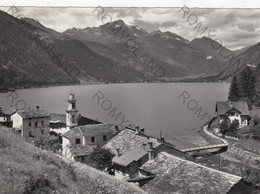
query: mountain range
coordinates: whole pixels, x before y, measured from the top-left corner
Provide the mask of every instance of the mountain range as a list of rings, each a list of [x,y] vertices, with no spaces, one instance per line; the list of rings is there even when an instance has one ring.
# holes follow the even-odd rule
[[[22,87],[77,84],[95,83],[158,82],[187,81],[185,82],[195,81],[199,82],[204,81],[226,81],[239,72],[247,65],[256,68],[256,72],[260,71],[258,65],[260,58],[260,43],[243,49],[238,51],[232,51],[226,48],[223,48],[220,55],[219,49],[215,49],[219,43],[207,37],[197,38],[191,41],[169,31],[163,32],[159,30],[150,32],[137,26],[127,25],[121,20],[119,20],[96,27],[87,27],[83,29],[72,28],[60,33],[52,29],[46,27],[33,19],[29,18],[18,19],[11,16],[4,12],[0,11],[0,29],[1,33],[0,38],[0,87]],[[70,74],[74,68],[74,75]]]

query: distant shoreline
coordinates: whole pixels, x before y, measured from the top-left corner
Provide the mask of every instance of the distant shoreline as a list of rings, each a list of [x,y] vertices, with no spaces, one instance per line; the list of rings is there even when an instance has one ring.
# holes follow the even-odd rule
[[[206,83],[204,84],[211,83],[230,83],[228,82],[193,82],[177,81],[174,81],[170,82],[123,82],[125,83],[119,82],[113,82],[109,83],[103,82],[92,82],[80,84],[71,84],[49,85],[40,86],[22,87],[16,87],[8,88],[4,90],[0,90],[0,94],[3,93],[14,92],[15,90],[32,89],[37,89],[44,88],[55,87],[72,86],[76,86],[93,85],[105,85],[122,84],[156,84],[163,83],[161,84],[174,83],[188,83],[186,84],[193,83],[200,83],[198,84]]]

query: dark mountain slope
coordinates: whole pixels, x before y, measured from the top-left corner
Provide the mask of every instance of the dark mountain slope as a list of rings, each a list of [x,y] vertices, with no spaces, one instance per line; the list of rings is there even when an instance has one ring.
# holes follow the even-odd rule
[[[165,32],[157,31],[149,33],[139,27],[126,25],[122,20],[119,20],[114,22],[105,24],[99,27],[80,29],[75,28],[66,30],[63,34],[70,36],[81,41],[85,41],[91,49],[113,60],[117,59],[122,65],[130,67],[143,73],[150,76],[155,77],[145,68],[142,60],[140,60],[140,56],[149,53],[150,59],[154,59],[156,63],[165,69],[166,73],[162,80],[173,80],[180,77],[189,76],[204,76],[210,73],[214,75],[218,70],[220,62],[218,59],[207,60],[207,55],[196,48],[189,45],[189,41],[171,32]],[[139,48],[139,57],[136,56],[131,49],[126,46],[126,41],[131,38],[135,40]]]
[[[28,19],[28,18],[20,20],[9,15],[4,12],[0,11],[0,42],[0,88],[7,87],[25,87],[51,85],[77,84],[81,81],[110,82],[128,82],[142,80],[144,76],[139,72],[129,68],[124,68],[118,63],[96,53],[89,49],[86,44],[68,37],[51,29],[45,27],[32,19]],[[76,68],[78,68],[78,73],[70,74],[71,70]],[[60,59],[56,59],[58,55]],[[75,77],[78,74],[80,76]]]
[[[47,52],[38,46],[36,40],[32,38],[32,36],[25,28],[26,23],[23,23],[19,20],[3,12],[0,12],[0,42],[1,40],[0,49],[0,85],[16,87],[27,86],[51,85],[60,84],[66,84],[79,83],[76,79],[72,78],[68,75],[61,69],[56,66],[48,55]],[[32,26],[32,30],[37,30],[37,28]]]

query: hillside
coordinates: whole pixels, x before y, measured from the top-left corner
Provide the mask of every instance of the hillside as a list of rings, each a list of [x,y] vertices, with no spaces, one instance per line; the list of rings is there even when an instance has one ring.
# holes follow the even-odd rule
[[[0,193],[77,193],[144,193],[141,189],[134,185],[119,180],[102,172],[83,164],[77,163],[70,165],[51,152],[42,150],[33,146],[11,132],[6,128],[0,127],[0,177]]]
[[[1,11],[0,12],[0,33],[1,31],[0,40],[1,41],[0,48],[0,86],[19,87],[36,86],[45,85],[74,84],[79,83],[79,81],[71,77],[65,72],[54,64],[50,56],[48,56],[47,52],[38,46],[37,45],[36,41],[25,27],[21,25],[21,21]],[[33,31],[38,29],[30,25],[31,30]]]

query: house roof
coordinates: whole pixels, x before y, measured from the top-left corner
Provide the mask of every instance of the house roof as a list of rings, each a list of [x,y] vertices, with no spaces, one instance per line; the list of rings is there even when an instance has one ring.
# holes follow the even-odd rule
[[[95,125],[90,125],[80,126],[73,128],[64,134],[62,135],[67,138],[78,137],[85,136],[83,137],[92,136],[101,133],[116,133],[115,126],[111,124],[97,124]]]
[[[50,122],[55,123],[62,123],[66,124],[66,116],[67,115],[63,114],[49,113],[50,118]]]
[[[145,170],[152,173],[156,175],[156,177],[145,185],[144,186],[144,190],[146,190],[150,193],[185,193],[189,190],[189,193],[226,193],[237,183],[243,178],[213,169],[206,167],[190,161],[184,160],[175,156],[169,154],[165,152],[161,152],[156,156],[154,160],[149,161],[140,167],[140,169]]]
[[[15,113],[16,111],[16,110],[10,107],[9,107],[3,106],[5,107],[0,107],[0,113],[5,114],[3,115],[8,115],[9,116]]]
[[[57,129],[51,129],[50,127],[50,132],[55,132],[57,134],[63,134],[69,131],[69,129],[65,127]]]
[[[114,163],[118,164],[122,166],[126,166],[125,167],[132,163],[132,162],[137,161],[139,160],[147,154],[148,154],[148,151],[142,148],[136,148],[132,150],[125,153],[118,157],[114,157],[112,161]]]
[[[133,130],[127,128],[123,128],[118,134],[106,143],[103,147],[111,152],[112,154],[116,155],[116,149],[119,148],[121,153],[123,154],[129,151],[133,150],[137,148],[146,148],[147,146],[148,141],[151,142],[153,142],[153,148],[155,148],[162,144],[162,143],[157,140],[157,139],[143,135],[135,134],[137,133]]]
[[[40,109],[36,109],[38,108],[34,109],[29,107],[30,108],[28,108],[25,110],[18,110],[17,113],[23,118],[28,118],[43,117],[50,117],[47,115],[49,114],[44,111],[45,110]]]
[[[53,113],[49,113],[50,118],[50,122],[53,123],[62,123],[66,124],[66,114],[59,114]],[[79,117],[78,115],[77,121],[79,126],[87,125],[96,124],[102,124],[98,121],[96,121],[86,117],[80,115]]]
[[[216,112],[221,115],[225,114],[232,109],[235,109],[239,111],[243,115],[249,115],[249,111],[248,106],[246,101],[240,101],[236,102],[217,102],[216,105]]]
[[[86,125],[101,124],[101,122],[88,118],[84,116],[79,115],[77,119],[78,125],[81,126]]]
[[[73,157],[78,156],[83,156],[91,154],[97,146],[95,145],[90,145],[84,146],[80,144],[76,144],[70,147],[70,149],[71,153]]]

